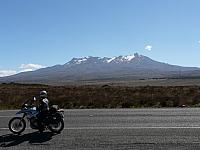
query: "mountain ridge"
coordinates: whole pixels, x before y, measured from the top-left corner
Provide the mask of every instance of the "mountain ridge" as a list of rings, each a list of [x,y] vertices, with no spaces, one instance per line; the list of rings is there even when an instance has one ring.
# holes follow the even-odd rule
[[[91,56],[79,58],[74,58],[62,65],[57,65],[50,67],[44,68],[34,71],[29,72],[25,72],[10,76],[0,78],[0,82],[25,82],[23,81],[29,82],[52,81],[56,82],[87,80],[95,80],[95,79],[99,80],[108,78],[113,79],[131,77],[131,79],[157,78],[164,78],[173,77],[188,76],[186,77],[200,76],[200,68],[194,67],[184,67],[175,65],[171,65],[166,63],[156,61],[146,56],[140,55],[136,52],[134,55],[130,55],[114,57],[111,58],[107,57],[95,57]]]

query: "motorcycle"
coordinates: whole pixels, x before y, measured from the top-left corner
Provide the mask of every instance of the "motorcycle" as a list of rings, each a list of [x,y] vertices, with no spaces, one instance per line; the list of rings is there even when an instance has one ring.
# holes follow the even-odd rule
[[[10,120],[8,125],[11,132],[15,134],[21,134],[26,128],[26,123],[25,118],[27,119],[30,124],[30,127],[33,129],[39,130],[38,121],[37,116],[39,112],[37,108],[37,107],[32,106],[32,102],[31,104],[26,103],[28,102],[27,100],[22,106],[20,111],[15,114],[18,116],[14,117]],[[60,109],[59,109],[57,105],[52,105],[54,106],[50,107],[48,114],[42,122],[42,127],[43,125],[44,129],[49,129],[51,132],[56,133],[60,133],[64,128],[64,110]],[[20,117],[17,115],[24,114]],[[34,98],[34,102],[36,99],[37,98]]]

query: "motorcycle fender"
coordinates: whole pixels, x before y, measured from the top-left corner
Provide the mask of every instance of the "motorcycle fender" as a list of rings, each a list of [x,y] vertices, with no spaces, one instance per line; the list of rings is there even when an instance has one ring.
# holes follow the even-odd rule
[[[60,112],[64,112],[64,110],[62,109],[60,109],[56,111]]]
[[[60,117],[64,118],[64,110],[62,109],[56,111],[62,116]]]

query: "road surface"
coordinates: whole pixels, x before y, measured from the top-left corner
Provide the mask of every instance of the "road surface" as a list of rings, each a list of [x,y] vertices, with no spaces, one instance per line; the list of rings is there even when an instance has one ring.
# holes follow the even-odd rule
[[[16,110],[6,111],[0,111],[0,149],[27,150],[27,149],[34,150],[54,150],[58,149],[69,150],[78,150],[76,149],[85,150],[131,150],[136,149],[140,150],[156,149],[185,150],[192,149],[190,150],[200,149],[200,108],[174,108],[172,109],[102,109],[80,110],[65,110],[65,130],[60,134],[54,135],[47,131],[45,133],[41,134],[34,130],[30,129],[30,127],[20,136],[12,135],[7,128],[7,125],[10,118],[15,115]]]

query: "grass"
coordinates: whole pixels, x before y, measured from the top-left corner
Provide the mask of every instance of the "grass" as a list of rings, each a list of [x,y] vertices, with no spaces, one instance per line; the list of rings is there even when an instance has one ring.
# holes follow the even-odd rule
[[[36,84],[21,84],[11,83],[7,84],[3,83],[5,84],[0,84],[0,109],[19,109],[21,104],[25,101],[34,97],[38,95],[41,90],[47,90],[49,94],[49,99],[52,104],[58,104],[60,107],[68,109],[101,108],[136,108],[151,107],[155,108],[166,107],[178,107],[184,105],[192,107],[200,107],[200,86],[195,85],[181,86],[134,86],[106,84],[88,85],[77,85],[55,86]]]

